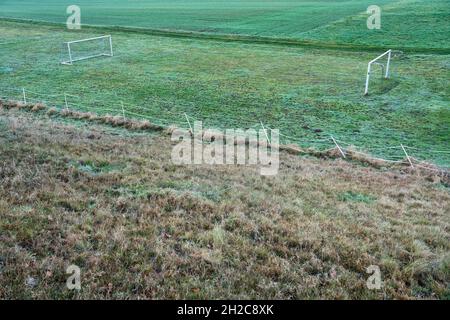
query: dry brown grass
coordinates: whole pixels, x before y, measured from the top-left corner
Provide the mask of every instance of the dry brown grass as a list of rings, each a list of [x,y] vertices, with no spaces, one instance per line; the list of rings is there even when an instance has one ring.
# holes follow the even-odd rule
[[[256,167],[238,166],[175,166],[170,162],[171,142],[167,135],[139,134],[95,124],[86,127],[74,120],[49,119],[43,114],[30,114],[15,110],[2,110],[0,114],[0,298],[265,298],[288,299],[449,298],[449,221],[450,195],[448,178],[428,171],[418,171],[407,168],[388,169],[340,159],[320,158],[282,152],[280,173],[274,177],[262,177]],[[66,269],[69,264],[77,264],[82,270],[82,291],[76,292],[65,289]],[[365,271],[369,265],[380,265],[383,282],[382,290],[367,290],[365,283],[368,276]]]
[[[59,110],[54,107],[49,107],[42,103],[33,103],[25,104],[24,102],[13,100],[0,100],[0,108],[11,109],[22,109],[37,112],[45,110],[48,115],[56,115],[58,114],[62,116],[80,120],[86,120],[99,123],[103,123],[118,127],[124,127],[133,130],[144,130],[161,131],[165,129],[158,125],[153,124],[146,120],[140,120],[124,118],[120,116],[116,116],[106,115],[102,116],[91,112],[83,112],[67,109],[63,109]]]

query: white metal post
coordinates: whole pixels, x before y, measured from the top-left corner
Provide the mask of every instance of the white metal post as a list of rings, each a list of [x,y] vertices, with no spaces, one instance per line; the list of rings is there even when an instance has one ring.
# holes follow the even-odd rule
[[[388,53],[388,60],[386,65],[386,69],[385,78],[389,78],[389,69],[390,65],[391,57],[392,50],[389,50]]]
[[[123,102],[121,100],[122,113],[124,122],[126,120],[125,115],[125,111]]]
[[[371,62],[370,64],[369,62],[368,67],[366,78],[365,91],[364,95],[367,95],[368,94],[369,86],[369,82],[371,70]]]
[[[70,43],[67,43],[68,50],[69,56],[69,64],[72,64],[72,56],[70,47]]]
[[[25,90],[26,89],[22,88],[23,96],[23,100],[25,104],[27,104],[26,95]]]
[[[270,141],[266,130],[261,120],[260,123],[263,129],[266,139],[268,144],[270,144]]]
[[[67,96],[65,92],[64,94],[65,104],[66,110],[68,110],[68,105]]]
[[[110,55],[112,58],[113,54],[112,39],[112,36],[109,36],[110,50]]]
[[[401,144],[401,148],[403,149],[403,153],[404,152],[411,167],[414,168],[413,164],[407,152],[406,151],[405,146],[404,148],[403,144]]]
[[[338,144],[334,137],[332,135],[331,138],[334,143],[343,157],[344,158],[346,158],[346,156],[344,152]]]
[[[188,117],[186,113],[184,113],[186,119],[190,128],[191,134],[194,135],[194,131],[193,130],[190,122]]]

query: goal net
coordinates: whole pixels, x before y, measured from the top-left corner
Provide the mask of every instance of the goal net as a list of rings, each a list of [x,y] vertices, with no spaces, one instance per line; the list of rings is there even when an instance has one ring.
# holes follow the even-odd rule
[[[64,43],[62,49],[61,63],[67,65],[72,65],[74,62],[103,56],[113,56],[112,39],[111,35],[103,36],[79,40],[67,42]]]
[[[392,50],[389,50],[379,56],[368,63],[367,75],[366,76],[365,90],[364,95],[368,95],[369,91],[370,76],[374,72],[376,67],[379,67],[381,70],[381,77],[386,79],[389,78],[389,71],[392,53]]]

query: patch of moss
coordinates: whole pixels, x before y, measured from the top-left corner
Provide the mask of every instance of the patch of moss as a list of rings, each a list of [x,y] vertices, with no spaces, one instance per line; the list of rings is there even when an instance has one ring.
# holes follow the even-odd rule
[[[80,160],[82,161],[72,161],[70,164],[75,167],[79,170],[86,173],[93,175],[97,175],[103,173],[107,173],[123,169],[126,166],[122,164],[113,164],[106,161]]]
[[[376,197],[369,195],[368,195],[361,193],[357,193],[352,191],[349,191],[339,194],[338,198],[340,201],[349,202],[358,202],[371,203],[376,200]]]

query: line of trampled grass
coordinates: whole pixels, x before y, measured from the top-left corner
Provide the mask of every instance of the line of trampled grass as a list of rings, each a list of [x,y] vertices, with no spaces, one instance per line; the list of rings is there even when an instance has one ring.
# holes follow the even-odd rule
[[[99,30],[113,32],[135,33],[177,38],[190,38],[202,40],[209,40],[229,42],[237,42],[253,44],[265,44],[295,47],[307,47],[317,49],[327,49],[344,51],[369,52],[378,52],[386,49],[386,46],[374,46],[335,42],[328,42],[305,40],[277,37],[246,35],[226,34],[178,30],[158,29],[138,27],[95,25],[82,25],[82,28],[88,30]],[[450,54],[450,48],[434,48],[412,47],[395,47],[395,49],[409,53],[438,54]],[[0,16],[0,21],[40,25],[47,26],[65,26],[64,23],[46,21],[30,19],[13,18]]]

